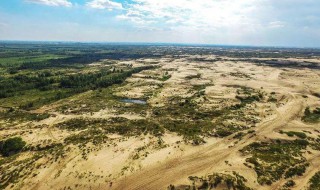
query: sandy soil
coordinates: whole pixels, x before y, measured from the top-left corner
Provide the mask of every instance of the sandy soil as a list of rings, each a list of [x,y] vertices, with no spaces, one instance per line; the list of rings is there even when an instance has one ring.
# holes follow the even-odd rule
[[[308,106],[313,107],[320,106],[319,98],[312,94],[320,91],[320,71],[308,69],[280,68],[265,66],[259,66],[250,62],[220,61],[212,63],[208,61],[204,63],[192,62],[185,58],[169,61],[170,59],[156,59],[121,62],[120,64],[127,64],[140,65],[144,63],[159,62],[160,67],[157,71],[137,73],[127,80],[125,85],[119,88],[117,95],[132,98],[144,98],[148,92],[156,92],[148,99],[148,103],[153,106],[163,106],[168,98],[177,96],[184,97],[193,96],[190,87],[197,85],[206,85],[205,92],[206,100],[199,99],[199,102],[204,109],[216,109],[234,104],[238,100],[234,97],[238,94],[235,86],[244,86],[260,90],[266,93],[274,92],[278,103],[265,102],[256,104],[254,108],[260,120],[255,129],[256,136],[247,135],[241,140],[228,137],[224,138],[206,138],[207,144],[197,146],[181,143],[182,137],[172,133],[168,133],[162,138],[166,145],[165,147],[157,147],[157,138],[150,136],[132,137],[128,138],[117,135],[110,136],[110,142],[97,148],[89,144],[94,150],[88,153],[87,159],[82,158],[80,149],[76,146],[72,147],[68,153],[67,157],[38,170],[38,175],[31,179],[27,178],[14,187],[24,189],[62,189],[70,187],[72,189],[93,189],[148,190],[165,189],[171,184],[189,184],[188,176],[205,176],[214,172],[225,173],[236,171],[248,180],[247,185],[255,189],[279,189],[287,180],[281,180],[269,186],[260,186],[257,182],[257,175],[254,170],[247,167],[243,164],[246,158],[238,151],[253,142],[279,138],[291,139],[279,134],[279,130],[295,131],[308,130],[316,137],[315,130],[319,129],[319,124],[306,124],[301,121],[304,109]],[[124,117],[132,120],[146,118],[136,113],[117,114],[109,108],[89,114],[79,115],[65,115],[55,110],[59,102],[34,111],[38,113],[48,112],[56,116],[32,124],[40,127],[31,129],[33,133],[24,133],[23,137],[27,142],[36,144],[48,140],[55,142],[61,142],[73,132],[59,129],[52,127],[56,124],[73,118],[82,117],[100,119],[98,118]],[[304,176],[294,178],[297,185],[293,188],[298,190],[306,188],[309,180],[320,168],[320,152],[309,150],[313,153],[304,155],[310,164]],[[0,130],[0,137],[22,133],[20,128]],[[146,76],[158,77],[167,70],[172,77],[166,81],[160,81]],[[133,159],[139,147],[146,147],[142,152],[138,152],[140,157],[137,159]],[[47,160],[38,161],[45,165]],[[90,66],[100,65],[98,62]],[[305,99],[302,95],[309,96]],[[210,60],[213,57],[206,57]]]

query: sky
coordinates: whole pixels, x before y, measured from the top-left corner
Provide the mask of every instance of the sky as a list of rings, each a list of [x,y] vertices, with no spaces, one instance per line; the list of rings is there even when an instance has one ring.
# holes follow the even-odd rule
[[[0,0],[0,40],[53,41],[105,42],[137,42],[160,43],[186,43],[228,45],[280,46],[295,47],[320,47],[320,0]]]

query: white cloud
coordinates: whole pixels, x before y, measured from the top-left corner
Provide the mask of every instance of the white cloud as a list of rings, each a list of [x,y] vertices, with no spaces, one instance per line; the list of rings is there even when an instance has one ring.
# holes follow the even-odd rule
[[[257,7],[255,7],[257,0],[204,0],[160,0],[133,0],[133,3],[128,5],[127,11],[125,14],[118,16],[118,18],[125,19],[132,21],[139,21],[139,23],[149,24],[152,23],[164,25],[171,27],[184,26],[193,29],[204,29],[211,30],[219,28],[232,27],[238,27],[258,24],[254,16],[253,15]]]
[[[25,0],[28,2],[32,3],[41,4],[49,6],[60,6],[71,7],[72,5],[72,3],[67,0]]]
[[[114,2],[110,0],[92,0],[92,1],[87,3],[86,5],[91,8],[98,9],[106,9],[110,10],[117,9],[123,9],[122,4],[117,2]]]
[[[171,35],[179,34],[174,40],[176,41],[191,42],[217,43],[226,44],[261,44],[270,40],[271,36],[273,36],[289,29],[295,21],[291,21],[286,14],[282,14],[286,7],[275,0],[131,0],[131,3],[125,4],[125,12],[117,16],[119,20],[133,23],[135,28],[152,31],[156,29],[159,31],[164,31]],[[294,0],[296,3],[301,1]]]
[[[79,0],[77,5],[76,0],[22,0],[30,2],[55,6],[62,6],[85,7],[104,10],[121,10],[114,14],[103,15],[99,21],[99,23],[114,16],[122,23],[113,27],[114,22],[105,22],[106,24],[100,24],[94,27],[96,23],[94,19],[90,27],[84,24],[80,24],[83,32],[76,32],[79,38],[83,39],[88,38],[89,41],[96,40],[131,41],[154,42],[206,43],[221,44],[240,44],[263,45],[284,45],[297,46],[302,45],[315,46],[319,46],[320,32],[320,16],[319,12],[320,0],[210,0]],[[7,31],[7,36],[13,36],[12,30],[6,29],[0,19],[0,30],[2,27],[2,39],[4,35],[3,31]],[[61,29],[61,36],[67,36],[74,39],[74,32],[64,32]],[[103,35],[106,28],[112,28],[113,35]],[[7,28],[18,26],[5,19],[8,24]],[[30,35],[37,37],[32,27]],[[24,31],[20,29],[16,31]]]

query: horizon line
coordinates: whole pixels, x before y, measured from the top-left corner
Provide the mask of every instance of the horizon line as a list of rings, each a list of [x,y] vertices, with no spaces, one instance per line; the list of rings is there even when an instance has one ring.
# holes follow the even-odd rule
[[[86,44],[103,44],[108,45],[108,44],[129,45],[153,45],[162,46],[166,45],[179,46],[188,46],[193,47],[197,46],[208,47],[232,47],[255,48],[259,48],[286,49],[284,48],[291,49],[320,49],[320,45],[319,47],[305,46],[297,46],[275,45],[255,45],[233,44],[222,44],[200,43],[194,43],[172,42],[125,42],[117,41],[119,42],[105,41],[88,41],[58,40],[0,40],[0,43],[6,42],[13,43],[20,43],[18,42],[27,43],[55,43]]]

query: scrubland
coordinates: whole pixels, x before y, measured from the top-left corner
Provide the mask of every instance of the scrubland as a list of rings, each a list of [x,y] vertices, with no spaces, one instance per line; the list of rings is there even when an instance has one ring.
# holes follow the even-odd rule
[[[203,189],[320,189],[320,160],[320,52],[316,50],[197,47],[137,46],[65,45],[47,45],[43,46],[7,44],[0,48],[0,149],[0,189],[168,189],[172,190]]]

